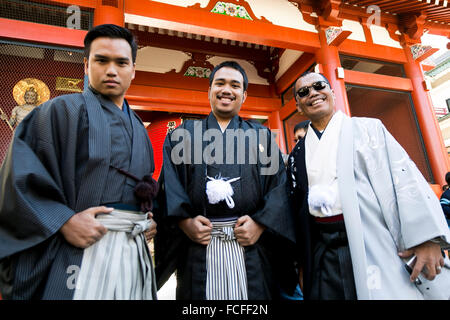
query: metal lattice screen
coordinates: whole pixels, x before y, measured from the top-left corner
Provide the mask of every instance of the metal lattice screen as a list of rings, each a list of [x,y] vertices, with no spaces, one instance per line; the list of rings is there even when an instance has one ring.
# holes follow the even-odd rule
[[[83,55],[82,51],[75,51],[71,49],[64,49],[35,46],[17,43],[0,42],[0,77],[2,81],[0,88],[1,113],[0,128],[0,162],[2,162],[8,149],[14,130],[20,120],[31,110],[47,100],[60,95],[83,91],[84,83]]]
[[[18,0],[0,0],[0,17],[3,18],[37,23],[63,27],[69,27],[84,30],[89,30],[92,20],[93,14],[92,10],[83,9],[77,6],[63,5],[58,6],[53,3],[38,3],[30,1]],[[76,24],[74,24],[74,18],[76,14]]]

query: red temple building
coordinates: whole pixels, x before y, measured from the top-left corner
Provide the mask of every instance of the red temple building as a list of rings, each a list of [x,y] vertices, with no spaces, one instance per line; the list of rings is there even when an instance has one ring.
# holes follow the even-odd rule
[[[1,108],[4,115],[9,117],[13,108],[23,100],[23,87],[32,82],[40,91],[41,101],[46,91],[49,98],[73,92],[81,92],[86,84],[83,65],[83,39],[90,27],[105,23],[119,24],[131,30],[137,38],[139,46],[136,69],[136,77],[127,93],[127,99],[145,123],[154,148],[157,178],[162,162],[162,144],[167,133],[187,118],[202,118],[210,112],[207,92],[209,87],[208,76],[214,66],[228,59],[237,60],[245,69],[249,77],[248,97],[240,113],[241,117],[257,119],[277,133],[277,142],[284,153],[293,148],[293,126],[305,119],[296,112],[291,86],[300,74],[308,70],[322,72],[330,81],[336,95],[338,108],[350,116],[374,117],[380,119],[405,149],[437,193],[445,183],[444,176],[450,169],[449,159],[429,94],[430,87],[423,74],[433,68],[423,62],[438,49],[421,43],[421,38],[425,33],[450,37],[450,5],[448,1],[402,0],[391,1],[375,0],[294,0],[153,0],[0,0],[0,74],[2,81],[0,88]],[[4,159],[13,131],[6,121],[0,121],[0,160]]]

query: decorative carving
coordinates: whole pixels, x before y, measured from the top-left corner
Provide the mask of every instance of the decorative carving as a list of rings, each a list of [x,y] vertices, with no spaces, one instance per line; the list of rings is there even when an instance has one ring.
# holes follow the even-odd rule
[[[256,61],[246,60],[249,62],[254,66],[257,71],[257,73],[260,77],[266,79],[270,85],[275,83],[275,77],[278,72],[279,68],[279,61],[281,56],[280,49],[276,48],[275,48],[273,52],[271,54],[269,58],[270,60],[270,64],[266,61]]]
[[[299,10],[302,14],[303,18],[306,22],[314,25],[327,26],[342,26],[342,18],[339,18],[340,8],[343,0],[328,0],[302,1],[298,0],[295,2],[299,4]]]
[[[410,49],[414,60],[416,60],[421,57],[425,54],[430,50],[433,48],[429,45],[415,44],[410,47]]]
[[[331,22],[335,22],[338,21],[338,15],[340,10],[341,0],[323,0],[320,5],[321,9],[321,16],[326,20]]]
[[[243,0],[231,0],[223,1],[211,0],[205,8],[202,8],[199,3],[193,5],[188,7],[189,8],[197,9],[210,12],[221,14],[244,19],[249,20],[258,21],[273,24],[262,16],[261,18],[257,18],[247,1]]]
[[[201,78],[209,78],[210,75],[212,70],[211,70],[208,68],[199,67],[189,66],[185,73],[184,72],[184,76],[187,76]]]
[[[344,31],[341,27],[331,26],[326,29],[325,30],[325,35],[327,40],[327,44],[330,45],[337,46],[341,44],[352,32],[350,31]]]
[[[325,31],[326,38],[327,40],[327,44],[330,45],[330,44],[333,40],[337,38],[338,35],[342,32],[342,28],[338,27],[336,27],[330,26],[332,27],[328,27]]]
[[[242,6],[231,3],[224,2],[218,1],[214,7],[211,11],[212,12],[226,15],[245,19],[249,20],[253,20],[248,13],[246,9]]]
[[[79,83],[83,82],[83,79],[74,79],[61,77],[57,77],[56,80],[56,90],[60,91],[77,92],[83,92],[83,89],[79,87]]]
[[[167,134],[173,131],[176,127],[176,121],[169,121],[167,124],[167,130],[166,134]]]
[[[316,6],[314,6],[310,3],[300,2],[300,0],[296,0],[298,1],[288,1],[297,8],[299,12],[302,16],[304,21],[312,25],[317,25],[317,15],[315,11],[316,10]]]
[[[188,53],[192,58],[186,61],[181,69],[178,73],[173,69],[165,74],[175,74],[185,76],[200,78],[208,78],[214,67],[211,63],[206,60],[212,56],[208,55],[199,53]]]
[[[423,11],[419,13],[415,13],[406,15],[400,15],[399,17],[401,32],[407,34],[409,38],[415,40],[419,40],[422,36],[424,31],[424,27],[426,20],[426,15]]]

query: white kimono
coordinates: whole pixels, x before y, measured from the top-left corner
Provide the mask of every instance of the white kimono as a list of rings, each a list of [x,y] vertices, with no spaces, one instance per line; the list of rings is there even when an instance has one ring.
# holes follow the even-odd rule
[[[450,234],[438,199],[416,166],[399,143],[395,140],[378,119],[360,118],[351,118],[344,115],[340,135],[340,141],[337,156],[337,173],[340,197],[349,244],[358,299],[423,299],[421,293],[409,279],[409,275],[404,268],[404,261],[398,257],[397,252],[413,247],[436,237],[441,237],[444,247],[450,242]],[[434,281],[440,281],[439,274]]]

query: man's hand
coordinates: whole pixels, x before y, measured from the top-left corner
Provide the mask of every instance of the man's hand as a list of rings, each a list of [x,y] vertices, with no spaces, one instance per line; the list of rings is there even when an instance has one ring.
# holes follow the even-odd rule
[[[412,282],[418,277],[419,273],[423,270],[423,273],[426,279],[433,280],[437,274],[441,273],[441,269],[444,265],[444,260],[442,255],[440,246],[438,244],[428,241],[417,246],[405,251],[399,253],[399,256],[403,258],[407,258],[415,254],[417,258],[412,272],[410,278]]]
[[[204,245],[208,245],[211,238],[212,224],[209,219],[203,216],[199,215],[194,218],[187,218],[179,221],[178,225],[189,238],[193,241],[200,244]]]
[[[246,215],[241,217],[237,220],[234,230],[234,233],[238,242],[242,246],[249,246],[255,244],[258,240],[265,228],[266,227],[256,222],[250,217],[250,216]]]
[[[152,219],[153,215],[153,213],[149,211],[148,214],[148,219],[151,220],[151,224],[149,229],[144,232],[147,242],[154,238],[157,232],[157,223]]]
[[[92,207],[85,210],[74,215],[61,227],[60,231],[68,242],[75,247],[86,248],[98,241],[106,234],[107,230],[102,224],[95,219],[98,214],[105,213],[109,213],[113,211],[113,208],[108,208],[104,206]]]

